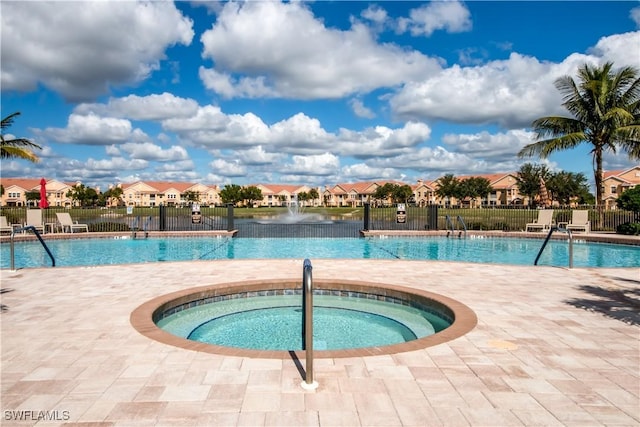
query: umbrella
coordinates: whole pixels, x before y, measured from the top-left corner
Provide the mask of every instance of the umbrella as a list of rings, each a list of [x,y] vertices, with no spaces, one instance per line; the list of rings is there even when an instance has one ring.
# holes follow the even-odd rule
[[[551,204],[551,200],[544,180],[542,176],[540,176],[540,194],[539,192],[541,206],[542,205],[548,208]]]
[[[48,208],[49,206],[46,193],[46,181],[43,177],[40,182],[40,199],[39,206],[41,209]]]

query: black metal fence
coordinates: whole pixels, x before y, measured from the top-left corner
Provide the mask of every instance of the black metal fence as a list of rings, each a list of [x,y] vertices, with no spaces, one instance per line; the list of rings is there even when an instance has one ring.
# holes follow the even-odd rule
[[[461,223],[456,219],[460,218],[468,230],[485,230],[522,231],[526,230],[526,224],[534,222],[538,217],[539,211],[535,209],[517,208],[444,208],[434,205],[424,207],[406,206],[404,214],[399,217],[405,221],[400,223],[397,207],[387,208],[370,208],[368,229],[373,230],[446,230],[453,224],[454,228],[462,228]],[[630,211],[616,210],[603,211],[592,208],[581,208],[589,211],[590,226],[592,231],[607,232],[615,232],[617,227],[621,224],[640,221],[638,214]],[[553,214],[555,223],[570,223],[572,216],[572,209],[567,208],[555,209]],[[447,222],[447,217],[451,219],[451,224]]]
[[[236,220],[237,237],[243,238],[325,238],[360,237],[360,232],[363,228],[362,220],[342,221],[306,222],[276,222],[249,220]]]
[[[234,217],[234,209],[230,206],[201,208],[197,213],[188,207],[116,208],[75,209],[51,208],[41,210],[43,221],[48,231],[57,229],[57,212],[68,212],[74,221],[88,225],[90,232],[120,232],[134,229],[152,231],[180,231],[237,230],[236,237],[358,237],[361,230],[403,230],[416,231],[449,229],[452,225],[446,221],[449,216],[455,228],[461,228],[458,216],[469,230],[488,230],[519,231],[538,218],[538,210],[518,208],[445,208],[433,205],[425,207],[407,206],[399,213],[397,207],[370,207],[366,205],[355,213],[354,219],[317,219],[294,222],[285,220]],[[600,211],[595,209],[588,209],[592,232],[615,232],[617,225],[640,221],[637,213],[619,210]],[[8,224],[26,225],[26,209],[22,207],[0,207],[0,214],[6,217]],[[554,209],[555,223],[571,222],[572,209]],[[258,208],[254,214],[261,214]]]
[[[229,220],[227,207],[202,208],[198,219],[191,208],[171,207],[160,206],[160,207],[128,209],[124,208],[96,209],[92,208],[80,209],[49,208],[41,210],[43,221],[48,231],[55,228],[58,223],[56,213],[61,212],[69,212],[74,222],[87,224],[90,232],[116,232],[129,231],[134,229],[152,231],[190,231],[227,230]],[[0,207],[1,215],[6,217],[9,224],[26,225],[26,209],[14,207]]]

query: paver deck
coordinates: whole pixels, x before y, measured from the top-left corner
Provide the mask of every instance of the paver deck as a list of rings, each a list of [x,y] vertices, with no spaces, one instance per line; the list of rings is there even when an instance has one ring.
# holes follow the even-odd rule
[[[301,279],[302,260],[258,260],[204,261],[73,268],[39,268],[0,272],[3,289],[13,289],[0,295],[8,310],[1,314],[1,425],[6,426],[47,425],[86,426],[444,426],[563,426],[640,426],[640,268],[597,269],[492,265],[449,262],[372,260],[312,260],[314,280],[338,277],[415,288],[448,296],[468,305],[478,316],[478,324],[470,333],[447,343],[415,351],[384,356],[322,359],[314,361],[317,390],[308,391],[299,386],[303,379],[293,360],[248,358],[196,352],[162,344],[139,334],[130,324],[130,312],[149,299],[189,287],[259,279]]]

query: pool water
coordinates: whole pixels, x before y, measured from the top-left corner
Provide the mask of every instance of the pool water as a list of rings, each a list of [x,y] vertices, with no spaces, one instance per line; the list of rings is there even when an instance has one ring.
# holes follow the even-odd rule
[[[189,308],[170,315],[158,321],[157,325],[166,331],[183,338],[222,346],[263,350],[302,350],[302,315],[300,295],[280,295],[231,299]],[[324,295],[315,295],[314,300],[313,322],[314,328],[313,344],[315,350],[336,350],[352,348],[375,347],[403,343],[433,334],[449,326],[448,322],[431,313],[409,306],[362,298],[355,298]]]
[[[539,239],[502,238],[474,236],[469,238],[423,237],[349,238],[238,238],[215,237],[171,238],[154,238],[142,239],[120,238],[53,240],[46,241],[56,260],[56,266],[85,266],[173,261],[233,259],[320,259],[324,258],[430,260],[438,260],[496,264],[532,265],[543,241]],[[574,240],[574,267],[640,267],[640,246],[594,243]],[[39,242],[15,242],[15,268],[50,266],[51,261]],[[566,240],[550,240],[537,265],[568,266],[568,244]],[[1,244],[0,249],[0,268],[10,268],[10,249],[8,244]]]

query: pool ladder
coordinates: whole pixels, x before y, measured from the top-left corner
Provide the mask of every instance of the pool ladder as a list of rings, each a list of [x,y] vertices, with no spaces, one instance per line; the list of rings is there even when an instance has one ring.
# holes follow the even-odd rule
[[[312,265],[309,259],[305,259],[303,263],[302,296],[302,347],[305,352],[306,359],[305,374],[305,380],[301,385],[304,389],[311,390],[318,388],[318,383],[314,381],[313,370],[313,292]]]
[[[15,258],[14,239],[15,232],[31,231],[34,233],[49,256],[52,263],[52,267],[55,267],[55,258],[37,230],[34,226],[25,226],[25,227],[14,229],[11,234],[10,239],[10,269],[15,272]]]
[[[131,227],[132,235],[132,239],[135,239],[137,235],[137,231],[143,231],[145,240],[148,236],[148,225],[151,220],[152,217],[150,216],[147,218],[143,227],[142,230],[140,230],[140,228],[138,224],[140,223],[140,218],[139,216],[134,219],[134,223]]]
[[[466,238],[467,233],[467,229],[466,225],[464,221],[460,215],[459,214],[456,218],[456,225],[459,224],[462,226],[462,230],[459,230],[458,238],[461,238],[464,232],[464,237]],[[446,218],[447,226],[448,226],[447,237],[451,235],[455,234],[455,231],[458,231],[449,215],[446,215],[445,220]]]
[[[561,228],[556,226],[552,226],[549,231],[538,253],[534,262],[534,265],[537,265],[540,258],[544,250],[554,231],[565,232],[568,234],[568,242],[569,268],[573,268],[573,238],[571,230],[567,228]]]

